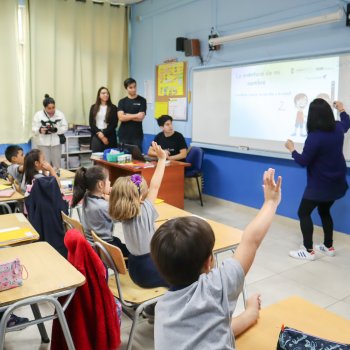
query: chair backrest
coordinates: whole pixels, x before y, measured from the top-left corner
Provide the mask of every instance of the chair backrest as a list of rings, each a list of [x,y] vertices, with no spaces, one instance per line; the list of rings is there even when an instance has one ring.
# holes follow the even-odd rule
[[[73,228],[77,230],[83,234],[85,236],[82,224],[76,220],[70,217],[63,212],[61,212],[62,219],[64,224],[65,230],[66,231]]]
[[[186,159],[186,162],[191,163],[191,166],[187,168],[186,167],[186,172],[192,172],[194,171],[199,172],[201,171],[204,153],[203,151],[200,147],[192,146],[188,152]]]
[[[116,269],[118,273],[122,274],[126,274],[127,270],[124,258],[121,250],[117,247],[110,244],[103,240],[92,230],[91,229],[91,233],[94,241],[96,245],[97,251],[101,258],[108,267],[114,270]],[[104,248],[108,253],[112,261],[115,266],[111,265],[110,261],[109,261],[108,257],[104,256],[103,252],[99,250],[99,245],[103,246]]]

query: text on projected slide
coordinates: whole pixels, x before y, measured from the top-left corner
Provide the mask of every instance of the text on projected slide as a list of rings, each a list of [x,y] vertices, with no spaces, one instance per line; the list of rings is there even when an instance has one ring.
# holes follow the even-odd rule
[[[313,99],[320,97],[331,103],[338,98],[339,72],[339,56],[313,59],[261,64],[232,68],[231,85],[231,104],[230,127],[230,137],[236,137],[280,141],[292,138],[296,142],[304,142],[306,135],[306,123],[309,105]]]

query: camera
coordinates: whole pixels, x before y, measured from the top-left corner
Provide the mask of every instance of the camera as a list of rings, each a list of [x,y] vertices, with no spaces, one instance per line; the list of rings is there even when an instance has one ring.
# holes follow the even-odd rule
[[[58,129],[57,128],[54,124],[54,123],[47,121],[45,121],[41,120],[41,124],[42,126],[40,127],[45,128],[47,129],[45,133],[45,134],[49,134],[56,133]]]

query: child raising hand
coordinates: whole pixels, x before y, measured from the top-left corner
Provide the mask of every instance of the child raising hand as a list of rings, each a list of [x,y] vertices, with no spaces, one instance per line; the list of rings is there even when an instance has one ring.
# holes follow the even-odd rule
[[[157,165],[149,186],[149,188],[144,178],[138,174],[125,177],[119,177],[115,182],[112,188],[110,196],[109,214],[115,220],[121,221],[126,245],[130,253],[128,261],[129,274],[132,280],[141,287],[147,288],[167,286],[155,267],[150,255],[150,242],[155,231],[155,221],[158,216],[153,203],[157,197],[164,173],[166,158],[166,153],[156,142],[152,142],[152,148],[158,158]]]

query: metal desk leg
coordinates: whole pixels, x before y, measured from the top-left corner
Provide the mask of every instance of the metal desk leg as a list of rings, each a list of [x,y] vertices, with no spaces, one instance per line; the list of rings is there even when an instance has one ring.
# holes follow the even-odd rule
[[[38,323],[37,326],[39,330],[41,337],[43,343],[49,343],[50,341],[50,340],[46,331],[46,329],[44,323]],[[30,305],[35,319],[40,319],[42,318],[38,304],[32,304]]]

